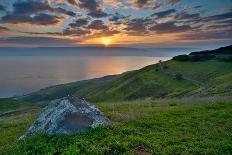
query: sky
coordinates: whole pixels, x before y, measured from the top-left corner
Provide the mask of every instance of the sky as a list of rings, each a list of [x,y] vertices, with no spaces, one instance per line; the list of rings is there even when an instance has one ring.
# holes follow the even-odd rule
[[[232,44],[232,0],[0,0],[0,47],[9,47],[66,46],[84,46],[89,45],[118,46],[133,46],[156,47],[191,47],[225,45]]]

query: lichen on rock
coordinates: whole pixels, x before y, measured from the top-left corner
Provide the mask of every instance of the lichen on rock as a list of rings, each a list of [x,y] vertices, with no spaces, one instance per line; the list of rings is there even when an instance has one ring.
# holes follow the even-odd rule
[[[29,136],[36,134],[46,134],[50,135],[65,134],[72,134],[77,133],[88,130],[88,129],[95,128],[101,125],[105,125],[109,124],[109,120],[104,116],[102,112],[93,105],[82,99],[80,99],[73,97],[65,97],[60,99],[54,100],[47,106],[44,108],[38,117],[34,124],[32,124],[25,134],[20,137],[19,140],[27,138]]]

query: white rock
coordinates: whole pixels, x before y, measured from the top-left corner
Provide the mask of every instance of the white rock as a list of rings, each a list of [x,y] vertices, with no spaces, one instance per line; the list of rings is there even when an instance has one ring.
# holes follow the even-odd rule
[[[109,120],[93,105],[91,105],[85,101],[77,98],[71,97],[64,97],[66,98],[59,99],[52,101],[49,105],[44,108],[33,125],[29,128],[27,132],[19,138],[19,140],[24,139],[29,136],[40,133],[41,134],[55,135],[58,134],[71,134],[78,133],[84,131],[85,131],[91,128],[95,128],[101,125],[105,125],[109,124]]]

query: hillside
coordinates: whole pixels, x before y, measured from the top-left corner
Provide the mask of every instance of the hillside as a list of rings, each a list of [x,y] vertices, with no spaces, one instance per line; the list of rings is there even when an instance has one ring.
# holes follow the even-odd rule
[[[0,143],[0,154],[116,154],[139,154],[146,153],[147,155],[154,154],[232,154],[231,141],[232,132],[231,127],[232,109],[231,98],[219,98],[191,99],[184,100],[156,101],[150,100],[115,103],[102,103],[97,105],[106,115],[112,121],[117,123],[113,126],[101,127],[79,134],[54,136],[38,135],[30,138],[24,141],[15,140],[24,133],[35,119],[38,111],[27,110],[28,113],[24,113],[18,114],[13,117],[0,118],[0,130],[1,134]]]
[[[82,81],[49,87],[19,98],[23,100],[32,102],[47,101],[65,96],[69,94],[85,98],[92,102],[113,101],[130,100],[148,98],[168,98],[188,96],[197,95],[202,96],[213,95],[228,95],[232,93],[232,63],[229,61],[232,55],[232,46],[230,46],[211,51],[194,52],[189,55],[184,55],[191,58],[196,55],[198,59],[194,58],[195,61],[178,59],[182,56],[176,56],[171,60],[162,63],[163,71],[158,64],[151,65],[141,69],[124,73],[120,75],[109,76],[101,78]],[[176,76],[180,75],[180,79]],[[223,59],[217,59],[223,57]],[[202,59],[202,54],[204,59]]]

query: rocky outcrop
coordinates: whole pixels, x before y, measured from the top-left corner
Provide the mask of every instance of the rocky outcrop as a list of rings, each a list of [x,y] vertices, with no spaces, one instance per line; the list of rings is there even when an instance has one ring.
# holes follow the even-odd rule
[[[97,126],[109,124],[109,120],[93,105],[92,105],[84,100],[73,97],[66,97],[64,98],[55,100],[51,102],[48,106],[44,108],[33,125],[29,128],[27,132],[18,139],[24,139],[29,136],[40,133],[41,134],[47,134],[51,135],[60,134],[72,134],[81,132],[92,128],[96,128]]]

